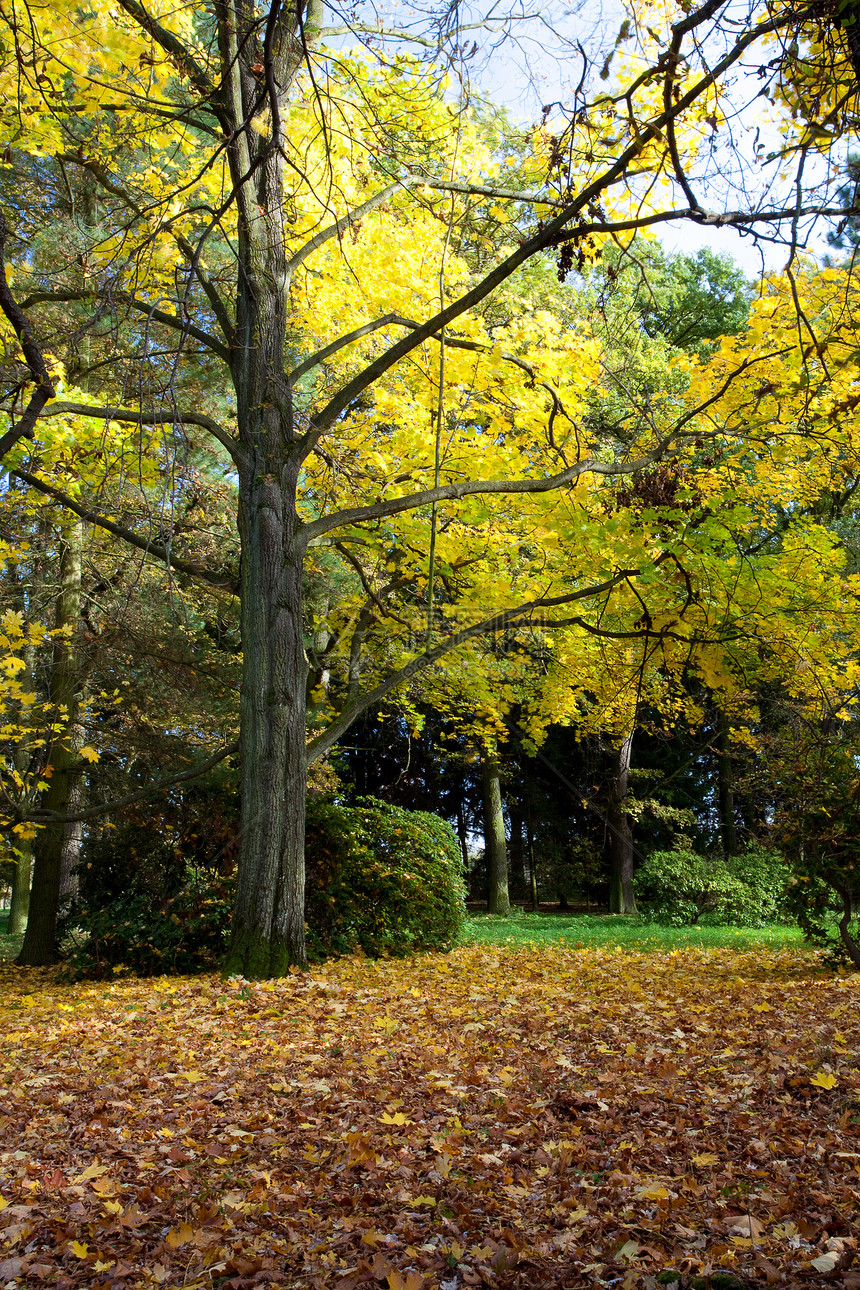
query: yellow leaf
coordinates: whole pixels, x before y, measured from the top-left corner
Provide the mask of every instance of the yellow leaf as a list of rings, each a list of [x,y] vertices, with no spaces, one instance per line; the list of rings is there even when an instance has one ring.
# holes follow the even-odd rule
[[[71,1250],[79,1259],[86,1259],[88,1252],[88,1245],[76,1241],[71,1242]]]
[[[837,1078],[831,1073],[820,1071],[809,1080],[812,1085],[825,1090],[830,1090],[836,1087],[838,1082]]]
[[[719,1163],[719,1156],[712,1152],[704,1152],[692,1157],[692,1163],[698,1166],[709,1166]]]
[[[4,1198],[0,1195],[0,1213],[4,1209],[9,1205],[9,1201]]]
[[[761,1013],[768,1012],[773,1010],[770,1005],[765,1002],[753,1006],[753,1011]]]
[[[100,1272],[107,1271],[115,1265],[115,1261],[103,1261],[99,1258],[93,1265],[95,1271]]]
[[[654,1200],[668,1199],[670,1194],[666,1187],[656,1181],[639,1187],[637,1192],[642,1198]]]
[[[402,1126],[414,1122],[402,1112],[398,1112],[392,1115],[384,1112],[380,1117],[380,1122],[389,1125]]]
[[[437,1202],[434,1198],[427,1196],[417,1196],[406,1202],[412,1206],[422,1206],[435,1207]]]
[[[187,1222],[182,1222],[177,1229],[171,1229],[166,1238],[166,1245],[171,1249],[176,1249],[187,1243],[192,1239],[194,1234],[193,1229]]]
[[[99,758],[99,753],[88,744],[80,749],[80,756],[88,761],[92,763],[98,762]]]
[[[100,1177],[108,1172],[108,1167],[95,1163],[89,1166],[78,1176],[73,1180],[73,1184],[79,1184]]]

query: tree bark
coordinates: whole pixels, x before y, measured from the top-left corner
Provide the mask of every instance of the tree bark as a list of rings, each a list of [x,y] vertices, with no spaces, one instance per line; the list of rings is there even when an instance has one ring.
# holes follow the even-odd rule
[[[42,810],[59,814],[69,814],[71,795],[79,769],[80,729],[78,721],[80,670],[77,636],[80,614],[81,590],[82,524],[76,524],[60,536],[58,556],[60,588],[55,610],[55,628],[68,630],[55,638],[49,691],[52,705],[65,712],[65,733],[55,741],[50,751],[51,778],[41,801]],[[34,862],[28,921],[23,946],[17,961],[21,966],[42,966],[55,961],[57,956],[57,918],[60,899],[63,857],[68,825],[49,824],[39,830],[34,841]]]
[[[465,812],[462,802],[459,802],[457,809],[457,830],[460,846],[463,864],[463,870],[464,874],[468,873],[470,861],[468,849],[468,841]]]
[[[482,756],[481,761],[485,845],[488,873],[488,909],[490,913],[505,916],[510,914],[507,855],[498,758],[494,752]]]
[[[15,844],[17,858],[13,875],[8,930],[9,935],[21,935],[25,933],[27,925],[30,897],[33,855],[32,839],[19,839]],[[20,775],[25,776],[30,763],[31,751],[23,742],[14,750],[13,761]],[[33,646],[28,644],[24,655],[25,667],[20,679],[25,690],[32,691],[33,683]]]
[[[527,889],[524,849],[524,815],[518,803],[513,803],[509,796],[510,835],[509,850],[511,883],[518,898],[522,897]]]
[[[729,725],[726,715],[720,710],[717,717],[717,743],[718,803],[722,849],[726,860],[737,852],[737,844],[732,766]]]
[[[306,665],[301,630],[302,552],[294,537],[297,524],[294,508],[284,507],[284,490],[269,474],[261,480],[240,481],[243,556],[242,605],[243,675],[240,706],[242,786],[241,833],[238,879],[230,945],[223,966],[224,973],[256,979],[283,975],[291,964],[306,966],[304,911],[304,841],[306,777],[305,726]]]
[[[609,813],[610,835],[610,887],[609,912],[619,914],[635,914],[637,910],[632,886],[634,853],[632,829],[629,815],[624,808],[624,801],[628,793],[633,734],[632,729],[622,742],[617,754],[616,773]]]
[[[9,917],[7,930],[9,935],[22,935],[27,927],[31,882],[32,858],[32,841],[28,839],[17,842],[15,849],[17,854],[13,876]]]

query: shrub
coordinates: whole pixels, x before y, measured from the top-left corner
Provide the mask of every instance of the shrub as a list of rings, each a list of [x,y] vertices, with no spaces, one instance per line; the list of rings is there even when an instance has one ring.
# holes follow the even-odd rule
[[[783,918],[790,873],[788,865],[776,854],[752,845],[746,852],[727,861],[702,856],[690,850],[678,850],[653,853],[635,875],[634,886],[641,913],[657,922],[675,926],[690,925],[700,921],[746,926],[760,926]]]
[[[403,955],[419,950],[445,950],[454,943],[465,917],[462,859],[458,841],[449,824],[433,814],[409,811],[371,798],[351,808],[327,802],[309,802],[306,838],[307,877],[306,900],[309,952],[315,959],[359,950],[370,956]]]
[[[197,790],[178,801],[131,814],[87,839],[78,871],[79,891],[61,926],[65,956],[76,974],[111,976],[120,966],[140,975],[213,970],[226,950],[233,896],[238,817],[236,795],[228,786],[222,790]],[[407,954],[416,950],[450,948],[465,917],[460,847],[450,826],[434,815],[408,811],[369,799],[354,809],[314,800],[308,802],[306,913],[310,954],[315,960],[359,950],[370,956]]]
[[[127,813],[116,825],[110,824],[86,838],[77,872],[78,892],[59,925],[64,954],[75,974],[106,976],[123,967],[140,975],[213,970],[226,947],[233,896],[237,831],[235,795],[229,780],[209,786],[200,785],[159,805],[152,803]]]

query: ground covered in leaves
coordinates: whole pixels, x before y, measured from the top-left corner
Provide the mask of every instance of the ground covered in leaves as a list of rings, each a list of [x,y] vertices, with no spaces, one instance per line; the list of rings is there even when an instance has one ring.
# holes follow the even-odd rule
[[[197,978],[68,985],[48,974],[0,968],[3,1037],[0,1117],[0,1287],[318,1287],[322,1290],[575,1286],[860,1285],[860,977],[830,977],[798,950],[694,950],[657,954],[588,949],[475,947],[404,962],[344,961],[270,985]]]

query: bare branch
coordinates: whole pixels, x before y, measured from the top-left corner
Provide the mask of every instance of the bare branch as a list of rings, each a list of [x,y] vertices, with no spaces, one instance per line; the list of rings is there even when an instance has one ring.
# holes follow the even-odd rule
[[[30,294],[22,304],[22,308],[28,308],[41,303],[64,303],[68,301],[100,298],[109,303],[116,302],[127,304],[150,319],[194,338],[229,365],[230,353],[228,347],[204,330],[194,325],[186,318],[167,313],[127,293],[113,290],[109,287],[102,290],[35,291]]]
[[[632,462],[605,462],[590,458],[576,463],[555,475],[538,479],[466,481],[424,490],[387,501],[341,511],[308,523],[302,529],[302,540],[306,543],[333,529],[387,517],[441,501],[458,500],[464,497],[482,494],[511,494],[544,493],[565,487],[582,475],[587,473],[611,476],[631,474],[646,468],[660,459],[669,443],[669,438],[661,440],[655,450]]]

